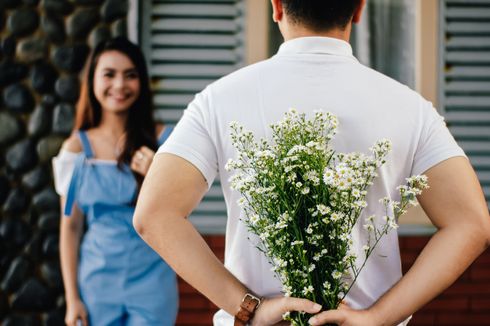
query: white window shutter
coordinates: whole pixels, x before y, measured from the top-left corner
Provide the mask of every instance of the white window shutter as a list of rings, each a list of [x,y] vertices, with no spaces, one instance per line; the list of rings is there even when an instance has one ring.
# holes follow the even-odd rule
[[[490,208],[490,0],[440,0],[440,97],[442,109],[450,130],[469,157],[477,173],[485,194],[486,199]]]
[[[215,80],[243,66],[245,53],[244,44],[244,0],[141,0],[140,5],[140,18],[141,26],[140,43],[147,58],[154,94],[154,100],[156,111],[156,120],[175,125],[182,115],[183,111],[198,92]],[[202,233],[213,234],[224,233],[226,222],[226,208],[219,182],[215,182],[199,206],[193,213],[190,218],[193,223]]]

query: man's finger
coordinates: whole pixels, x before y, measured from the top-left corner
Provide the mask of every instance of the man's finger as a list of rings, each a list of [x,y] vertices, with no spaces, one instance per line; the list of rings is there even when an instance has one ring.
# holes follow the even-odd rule
[[[310,318],[308,322],[309,322],[310,325],[323,325],[327,323],[334,323],[340,325],[344,322],[345,316],[344,318],[344,313],[340,310],[329,310],[316,315],[314,317]]]
[[[306,312],[312,314],[319,312],[321,310],[322,306],[318,304],[306,299],[294,298],[284,298],[286,302],[284,306],[285,310],[283,311],[284,313],[290,311],[301,311]]]
[[[348,302],[342,301],[338,307],[337,309],[340,310],[352,310],[352,308],[346,303]]]

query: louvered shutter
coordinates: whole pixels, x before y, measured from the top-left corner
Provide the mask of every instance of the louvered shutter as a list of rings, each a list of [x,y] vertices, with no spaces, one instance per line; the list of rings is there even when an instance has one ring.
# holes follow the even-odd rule
[[[485,193],[486,199],[490,208],[490,0],[440,0],[440,38],[441,42],[440,53],[440,101],[444,116],[453,135],[469,157],[477,173]]]
[[[244,33],[243,29],[244,13],[244,1],[234,0],[172,0],[142,0],[140,9],[141,27],[140,43],[147,57],[154,93],[154,100],[156,108],[156,120],[175,125],[186,107],[193,99],[195,94],[215,80],[239,68],[244,65]],[[226,221],[226,208],[219,182],[215,182],[206,196],[190,218],[194,225],[203,233],[224,233]]]

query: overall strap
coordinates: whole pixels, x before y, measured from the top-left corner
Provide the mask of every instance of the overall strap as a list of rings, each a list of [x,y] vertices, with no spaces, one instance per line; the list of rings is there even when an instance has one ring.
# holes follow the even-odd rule
[[[71,216],[72,211],[76,196],[76,194],[79,184],[79,180],[82,168],[86,157],[84,153],[80,153],[76,159],[72,177],[69,186],[67,194],[66,199],[64,210],[64,216],[69,217]]]
[[[86,157],[87,158],[93,158],[93,152],[91,147],[90,142],[87,135],[85,131],[81,130],[78,133],[79,137],[81,141],[83,150]]]
[[[158,140],[158,145],[162,145],[167,139],[170,135],[173,130],[173,126],[166,126],[163,132],[160,136]]]

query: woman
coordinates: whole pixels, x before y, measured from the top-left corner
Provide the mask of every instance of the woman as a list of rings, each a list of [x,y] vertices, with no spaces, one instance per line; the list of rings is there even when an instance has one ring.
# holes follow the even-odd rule
[[[132,218],[139,189],[158,145],[164,141],[170,132],[170,127],[154,126],[151,93],[145,60],[139,48],[124,38],[116,38],[100,44],[95,48],[87,64],[85,77],[78,105],[74,132],[64,143],[59,155],[53,160],[56,188],[61,197],[61,205],[65,218],[61,218],[60,237],[60,252],[67,310],[65,320],[67,325],[109,325],[174,325],[176,316],[178,296],[175,274],[165,262],[139,238],[132,225]]]

